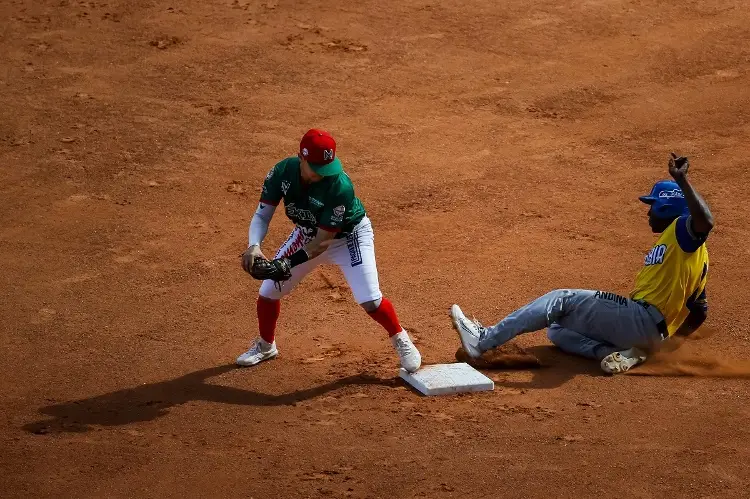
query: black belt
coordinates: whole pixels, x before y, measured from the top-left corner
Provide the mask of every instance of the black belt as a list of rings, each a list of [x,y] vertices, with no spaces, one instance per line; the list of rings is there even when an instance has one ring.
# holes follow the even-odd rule
[[[641,300],[633,300],[637,303],[646,309],[649,314],[654,320],[659,333],[663,341],[669,337],[667,325],[666,321],[660,311],[654,306],[645,301]]]

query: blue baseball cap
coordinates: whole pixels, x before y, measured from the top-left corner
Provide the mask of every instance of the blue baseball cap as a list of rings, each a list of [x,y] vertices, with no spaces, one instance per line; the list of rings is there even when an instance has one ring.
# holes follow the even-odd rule
[[[639,200],[646,204],[651,205],[655,215],[660,218],[675,218],[689,212],[687,203],[680,187],[676,182],[669,180],[663,180],[655,183],[648,195],[640,196]]]

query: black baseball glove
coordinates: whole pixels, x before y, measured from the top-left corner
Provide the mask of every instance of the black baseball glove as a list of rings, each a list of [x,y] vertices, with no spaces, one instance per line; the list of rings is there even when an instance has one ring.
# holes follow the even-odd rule
[[[255,258],[250,274],[256,279],[261,280],[271,280],[278,282],[289,280],[291,277],[291,264],[288,258],[281,258],[270,261],[262,258]]]

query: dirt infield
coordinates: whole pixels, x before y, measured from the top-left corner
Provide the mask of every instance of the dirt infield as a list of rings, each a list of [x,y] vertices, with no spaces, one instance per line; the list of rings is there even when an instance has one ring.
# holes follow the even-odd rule
[[[5,0],[0,18],[0,340],[0,489],[2,497],[345,497],[360,498],[745,497],[750,483],[748,379],[710,376],[719,368],[746,373],[749,340],[750,216],[750,14],[745,1],[591,0],[344,1],[113,1],[107,2]],[[633,373],[659,376],[603,376],[595,364],[563,355],[540,332],[515,341],[529,355],[521,369],[484,369],[497,383],[494,393],[423,398],[398,380],[396,357],[382,329],[357,307],[338,269],[319,268],[283,303],[278,340],[280,358],[251,369],[234,369],[232,362],[254,336],[257,283],[241,271],[239,259],[264,176],[276,161],[295,152],[301,134],[315,125],[336,135],[339,153],[374,224],[381,286],[429,363],[454,362],[459,344],[447,314],[452,302],[488,324],[541,293],[560,287],[592,288],[627,294],[652,239],[639,195],[665,175],[670,150],[691,157],[691,177],[714,211],[717,226],[710,240],[709,335],[688,345],[690,357],[646,364]],[[264,248],[271,250],[286,238],[291,225],[277,215]]]

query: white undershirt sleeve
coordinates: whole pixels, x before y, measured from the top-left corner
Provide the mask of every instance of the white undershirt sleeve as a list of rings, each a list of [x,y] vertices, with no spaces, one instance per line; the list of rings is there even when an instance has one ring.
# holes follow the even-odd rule
[[[270,222],[274,214],[276,206],[260,202],[250,223],[248,236],[249,246],[261,244],[267,233]]]

